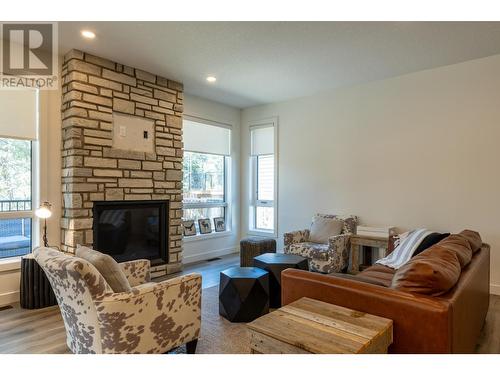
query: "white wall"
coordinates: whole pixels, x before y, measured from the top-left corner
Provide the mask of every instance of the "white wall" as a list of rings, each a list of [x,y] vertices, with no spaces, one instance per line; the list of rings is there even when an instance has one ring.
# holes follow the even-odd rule
[[[40,104],[41,122],[41,137],[40,141],[41,147],[40,174],[40,201],[49,201],[52,205],[52,217],[47,221],[48,231],[48,241],[50,246],[59,246],[61,242],[60,224],[62,200],[61,175],[61,140],[62,136],[61,131],[61,92],[57,90],[42,92]]]
[[[231,158],[229,195],[231,232],[228,234],[224,233],[220,233],[196,237],[185,238],[183,244],[183,263],[188,263],[203,260],[239,251],[240,196],[239,192],[240,182],[239,166],[240,162],[240,110],[236,108],[230,107],[219,103],[193,96],[184,95],[184,114],[190,116],[221,123],[231,125],[232,129],[231,136]]]
[[[241,160],[242,182],[242,235],[248,229],[248,169],[249,137],[248,122],[272,116],[279,116],[279,184],[278,243],[282,244],[282,232],[307,227],[314,212],[333,213],[352,213],[360,216],[361,222],[370,225],[394,225],[401,229],[425,227],[438,231],[458,231],[469,228],[479,231],[484,241],[492,244],[491,280],[494,292],[500,293],[500,233],[498,217],[500,210],[500,176],[498,165],[500,157],[500,55],[420,72],[290,101],[246,109],[242,113],[242,156]]]
[[[10,262],[0,261],[0,307],[19,301],[20,272],[19,270],[20,264],[20,260],[14,263]]]

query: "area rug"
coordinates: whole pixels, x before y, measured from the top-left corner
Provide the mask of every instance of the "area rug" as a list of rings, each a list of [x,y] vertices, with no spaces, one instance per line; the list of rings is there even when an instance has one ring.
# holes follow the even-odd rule
[[[197,353],[246,354],[250,354],[249,337],[248,330],[245,323],[232,323],[219,315],[218,286],[202,290],[202,323],[201,336],[198,345]]]
[[[249,354],[250,352],[248,331],[245,323],[232,323],[219,315],[218,294],[218,286],[213,287],[202,290],[202,318],[201,331],[196,352],[198,354]],[[185,347],[183,346],[172,352],[172,354],[177,353],[185,353]]]

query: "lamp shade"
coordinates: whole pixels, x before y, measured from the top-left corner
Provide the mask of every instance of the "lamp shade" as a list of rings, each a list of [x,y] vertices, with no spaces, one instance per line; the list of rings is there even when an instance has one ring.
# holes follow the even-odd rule
[[[43,202],[39,208],[35,210],[35,214],[37,217],[45,219],[51,217],[52,213],[51,210],[51,206],[49,202]]]

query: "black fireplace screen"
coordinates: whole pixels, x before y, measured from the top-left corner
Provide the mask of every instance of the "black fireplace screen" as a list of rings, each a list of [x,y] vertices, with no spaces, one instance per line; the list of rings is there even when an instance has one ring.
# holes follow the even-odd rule
[[[169,201],[100,201],[94,202],[93,219],[94,249],[110,255],[118,262],[122,262],[137,259],[149,259],[154,265],[168,263],[168,232],[169,222],[168,218],[169,206]]]

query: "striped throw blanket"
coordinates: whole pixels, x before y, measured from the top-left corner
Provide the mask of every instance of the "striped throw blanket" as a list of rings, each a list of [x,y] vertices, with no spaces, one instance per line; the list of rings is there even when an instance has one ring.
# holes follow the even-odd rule
[[[412,231],[403,239],[390,255],[375,262],[378,264],[381,264],[392,268],[397,269],[401,267],[410,260],[413,254],[417,248],[425,238],[433,232],[426,229],[417,229]]]

